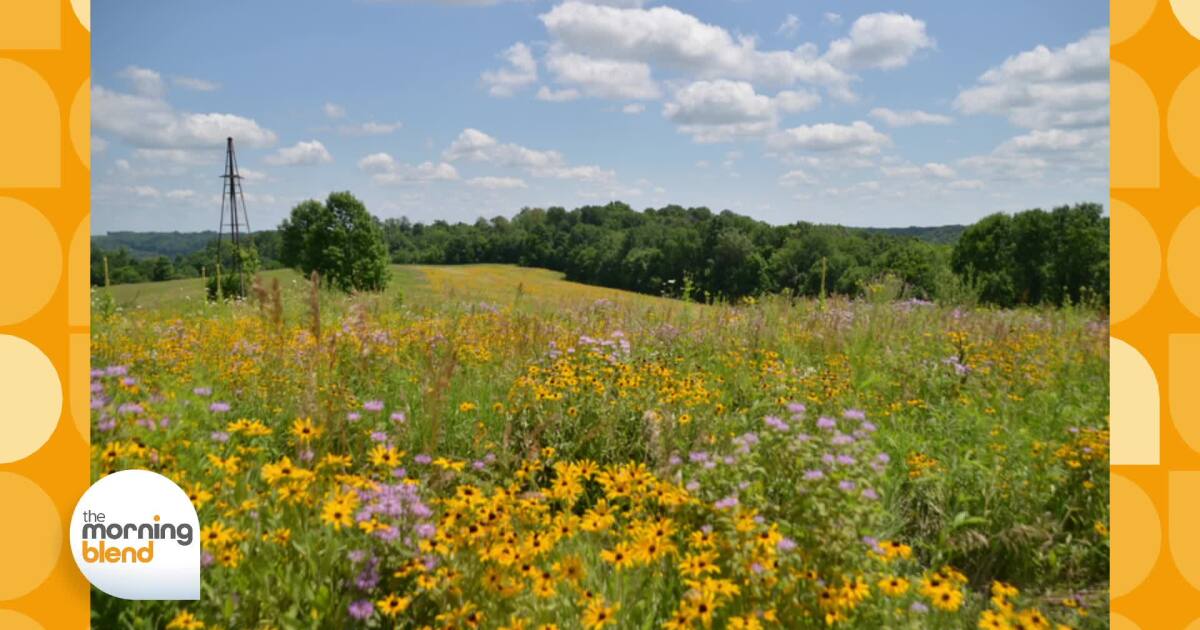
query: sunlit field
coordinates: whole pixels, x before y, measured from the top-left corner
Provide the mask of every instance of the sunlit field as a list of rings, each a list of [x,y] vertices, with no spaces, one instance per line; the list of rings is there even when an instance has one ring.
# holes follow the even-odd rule
[[[1107,319],[1088,309],[992,310],[896,300],[883,284],[861,299],[795,300],[777,297],[737,304],[700,305],[565,282],[550,271],[481,264],[461,267],[393,267],[392,287],[382,295],[348,296],[315,289],[295,271],[266,272],[252,299],[240,304],[206,304],[200,279],[96,289],[92,302],[93,476],[132,467],[160,471],[188,490],[201,518],[203,553],[202,599],[198,602],[124,602],[93,591],[94,628],[1011,628],[1107,628],[1108,530]]]

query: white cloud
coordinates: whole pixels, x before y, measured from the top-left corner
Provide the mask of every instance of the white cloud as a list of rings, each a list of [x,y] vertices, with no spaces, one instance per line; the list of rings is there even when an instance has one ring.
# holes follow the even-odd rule
[[[163,148],[210,148],[222,146],[226,137],[234,137],[238,146],[261,148],[273,145],[277,139],[275,133],[259,126],[255,120],[231,114],[217,113],[202,114],[178,112],[162,98],[115,92],[97,85],[92,92],[92,126],[136,147]]]
[[[952,190],[982,190],[985,186],[985,182],[978,179],[961,179],[947,183],[946,187]]]
[[[155,187],[147,185],[135,185],[127,188],[127,192],[131,193],[136,197],[143,199],[157,199],[162,196],[161,192]]]
[[[848,37],[834,40],[824,58],[842,68],[868,68],[891,69],[905,66],[918,51],[935,46],[933,40],[927,35],[925,23],[906,14],[888,13],[876,13],[860,16],[852,25]]]
[[[786,90],[776,94],[773,101],[777,111],[783,114],[799,113],[813,109],[821,102],[820,96],[814,92]]]
[[[868,115],[892,127],[904,127],[920,125],[944,125],[951,124],[954,120],[949,116],[931,113],[919,110],[898,111],[880,107],[872,109]]]
[[[174,189],[169,191],[165,195],[166,198],[174,200],[187,200],[196,198],[198,194],[195,190],[189,189]]]
[[[485,176],[469,179],[466,183],[471,186],[492,190],[515,189],[520,189],[527,188],[526,182],[520,178],[508,177]]]
[[[877,153],[881,148],[891,143],[890,138],[864,121],[856,121],[849,125],[826,123],[811,125],[804,125],[783,130],[771,136],[768,140],[768,144],[771,148],[783,150],[799,149],[814,151],[843,151],[866,155]]]
[[[664,105],[662,115],[678,125],[681,132],[691,135],[696,142],[726,142],[740,137],[761,136],[775,130],[779,113],[793,113],[814,107],[821,100],[816,94],[792,91],[781,92],[773,98],[756,92],[749,82],[720,79],[713,81],[697,81],[676,90],[671,101]]]
[[[1012,181],[1025,181],[1041,179],[1045,174],[1049,164],[1046,160],[1040,157],[1002,153],[992,153],[962,158],[956,162],[959,167],[977,174],[983,179],[991,181],[997,180]]]
[[[942,163],[929,162],[922,165],[912,164],[905,164],[894,166],[881,166],[882,172],[889,177],[900,177],[909,178],[930,177],[942,179],[953,179],[958,173],[951,167]]]
[[[368,121],[359,124],[347,125],[342,125],[338,127],[338,132],[344,135],[353,136],[365,136],[386,135],[394,133],[404,126],[401,122],[392,122],[388,123],[372,121]]]
[[[1011,138],[1001,145],[997,150],[1002,151],[1025,152],[1029,153],[1040,152],[1055,152],[1075,150],[1082,148],[1092,141],[1088,133],[1080,130],[1047,129],[1049,130],[1034,130],[1028,133]]]
[[[165,96],[166,88],[161,76],[158,72],[153,70],[131,65],[119,72],[118,76],[129,81],[132,85],[135,93],[143,97],[158,98]]]
[[[436,163],[428,161],[423,162],[415,166],[395,160],[390,154],[380,152],[366,156],[358,162],[359,169],[372,174],[373,181],[381,184],[420,183],[441,180],[455,180],[459,178],[458,172],[453,165],[443,162]]]
[[[90,148],[92,154],[102,153],[108,148],[108,142],[104,138],[98,137],[91,137]]]
[[[596,166],[569,166],[563,154],[552,150],[537,150],[511,143],[501,143],[493,137],[479,130],[469,128],[463,130],[460,134],[443,153],[443,159],[449,162],[462,160],[489,163],[497,166],[519,168],[536,177],[598,181],[608,180],[614,178],[614,173]]]
[[[989,114],[1005,116],[1016,126],[1034,129],[1061,127],[1101,126],[1107,124],[1109,91],[1108,79],[1109,39],[1108,28],[1093,30],[1081,39],[1054,50],[1042,45],[1010,57],[998,66],[990,69],[979,77],[977,85],[960,92],[954,103],[956,108],[966,114]]]
[[[265,172],[239,166],[239,173],[242,178],[247,181],[264,181],[268,178]]]
[[[286,166],[309,165],[328,163],[333,161],[331,154],[320,141],[315,140],[297,142],[294,146],[280,148],[276,153],[267,157],[264,161],[269,164]]]
[[[776,32],[787,37],[791,37],[795,35],[800,26],[801,22],[797,16],[793,14],[788,14],[778,28]]]
[[[553,90],[546,86],[541,86],[536,94],[536,98],[543,101],[552,102],[566,102],[575,100],[581,96],[580,91],[573,89]]]
[[[565,51],[590,57],[666,68],[697,78],[707,79],[724,78],[784,85],[800,82],[820,84],[843,96],[847,96],[850,76],[818,56],[816,46],[808,44],[789,50],[766,51],[758,49],[752,37],[735,37],[722,27],[705,23],[694,16],[666,6],[658,6],[647,9],[621,9],[569,1],[555,6],[540,16],[548,31]]]
[[[651,68],[647,63],[597,58],[577,53],[568,52],[556,47],[551,50],[545,61],[548,69],[553,72],[558,83],[574,86],[588,96],[600,98],[638,100],[659,98],[661,91],[651,76]]]
[[[182,76],[172,77],[172,84],[189,90],[203,92],[210,92],[218,90],[220,86],[218,83],[198,78]]]
[[[489,95],[500,97],[510,97],[518,90],[537,81],[538,75],[536,62],[529,47],[525,43],[518,42],[506,49],[500,56],[507,62],[508,66],[500,69],[482,73],[481,79],[489,88]]]
[[[632,103],[624,105],[621,109],[622,113],[633,115],[642,113],[645,109],[644,104],[640,103]]]
[[[823,15],[823,19],[827,24],[836,25],[842,23],[842,17],[840,14],[833,12],[825,12]]]
[[[326,102],[323,106],[323,112],[328,118],[335,119],[345,118],[346,111],[343,106],[330,102]]]
[[[807,173],[798,169],[794,169],[780,176],[778,181],[781,186],[790,187],[802,184],[807,184],[811,185],[816,183],[816,179]]]
[[[171,164],[192,166],[209,165],[216,165],[224,157],[224,153],[208,150],[181,149],[139,148],[134,150],[133,156],[143,162],[154,164]]]

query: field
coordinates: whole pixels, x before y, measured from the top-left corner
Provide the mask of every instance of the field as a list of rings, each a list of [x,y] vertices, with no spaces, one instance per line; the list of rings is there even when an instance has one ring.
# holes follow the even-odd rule
[[[295,272],[267,272],[255,299],[243,304],[206,304],[199,279],[98,289],[93,300],[93,475],[132,467],[159,470],[188,490],[200,514],[204,555],[203,592],[199,602],[128,602],[93,593],[93,626],[101,628],[818,628],[1107,628],[1108,533],[1107,322],[1105,314],[1079,308],[998,310],[895,300],[887,286],[876,286],[862,299],[797,300],[775,297],[735,304],[701,305],[569,283],[548,271],[483,264],[459,267],[394,267],[392,287],[382,295],[345,296],[315,289]]]

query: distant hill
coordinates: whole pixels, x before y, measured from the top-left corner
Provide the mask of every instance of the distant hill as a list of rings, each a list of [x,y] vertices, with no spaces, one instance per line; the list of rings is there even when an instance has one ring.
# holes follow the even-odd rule
[[[110,251],[125,248],[133,258],[145,258],[186,256],[201,250],[218,235],[212,230],[197,232],[151,232],[117,231],[92,236],[92,248]],[[924,227],[916,226],[897,228],[857,228],[869,233],[876,233],[901,237],[910,237],[933,244],[954,244],[968,226],[962,225],[945,225]],[[261,231],[256,234],[274,231]]]
[[[207,243],[215,239],[218,233],[211,231],[196,232],[145,232],[123,231],[110,232],[104,235],[92,235],[92,248],[110,251],[125,248],[134,258],[151,258],[161,256],[172,258],[179,256],[186,256],[192,253],[203,250]]]
[[[944,225],[942,226],[930,226],[926,227],[914,226],[899,228],[861,228],[868,232],[904,237],[912,237],[929,243],[949,245],[956,243],[968,225]]]

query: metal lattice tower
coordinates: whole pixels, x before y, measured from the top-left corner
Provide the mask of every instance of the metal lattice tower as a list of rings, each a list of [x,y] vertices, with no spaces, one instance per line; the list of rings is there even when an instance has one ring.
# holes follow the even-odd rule
[[[242,247],[252,247],[251,234],[237,161],[232,138],[228,137],[227,146],[223,187],[222,201],[217,243],[217,264],[226,271],[225,275],[231,279],[236,278],[238,290],[243,292],[247,286],[241,252]],[[225,254],[227,236],[230,253]]]

